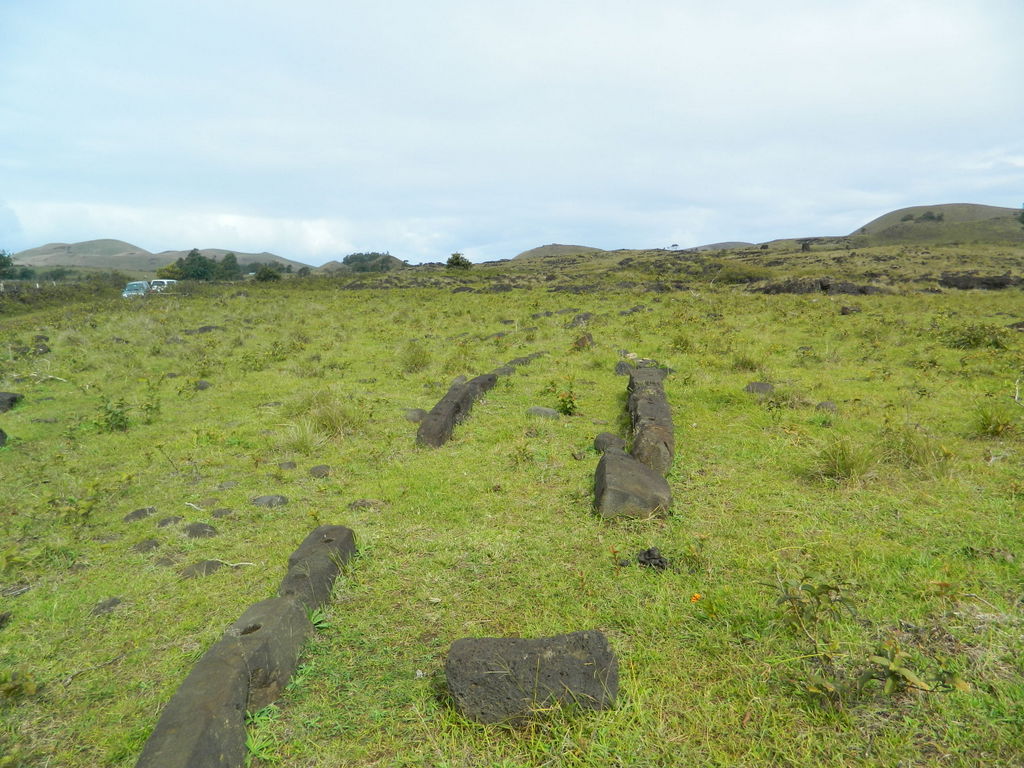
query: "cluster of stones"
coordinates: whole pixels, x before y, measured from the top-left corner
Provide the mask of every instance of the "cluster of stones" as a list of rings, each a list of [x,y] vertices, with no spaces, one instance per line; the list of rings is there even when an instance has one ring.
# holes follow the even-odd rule
[[[417,434],[417,442],[421,445],[432,447],[440,447],[450,440],[455,426],[463,422],[469,415],[476,400],[496,385],[499,376],[512,374],[516,367],[528,364],[544,353],[536,352],[528,356],[515,358],[491,373],[481,375],[467,381],[462,378],[456,379],[442,399],[428,412],[422,416]]]
[[[164,709],[137,762],[137,768],[196,768],[202,766],[244,766],[246,756],[245,712],[264,708],[276,699],[292,675],[302,646],[312,627],[307,613],[326,604],[341,566],[355,552],[354,533],[347,527],[323,525],[312,531],[288,560],[288,570],[278,589],[277,596],[252,605],[200,659]]]
[[[674,457],[674,429],[671,412],[663,386],[667,370],[657,367],[629,367],[628,406],[632,422],[632,450],[627,454],[623,439],[609,433],[601,433],[595,440],[595,448],[603,454],[595,472],[594,506],[603,517],[627,516],[642,517],[665,512],[671,507],[671,491],[664,476],[670,471]]]

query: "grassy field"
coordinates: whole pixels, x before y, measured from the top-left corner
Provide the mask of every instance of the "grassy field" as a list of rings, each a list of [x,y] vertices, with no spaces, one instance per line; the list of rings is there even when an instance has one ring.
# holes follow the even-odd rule
[[[5,319],[0,389],[25,395],[16,409],[3,415],[0,613],[11,612],[0,637],[0,766],[132,766],[167,700],[203,652],[248,605],[273,594],[290,553],[319,522],[353,527],[360,551],[341,577],[291,684],[277,704],[250,716],[250,747],[253,766],[1024,766],[1024,525],[1024,409],[1013,397],[1024,376],[1024,335],[1004,327],[1024,318],[1021,291],[921,293],[896,286],[891,296],[761,296],[700,275],[705,259],[664,268],[671,256],[652,251],[610,272],[622,252],[579,264],[573,282],[597,286],[583,296],[551,292],[571,266],[532,265],[380,278],[381,288],[345,291],[329,280],[218,288],[148,301],[75,304]],[[481,726],[460,718],[445,699],[442,666],[450,642],[465,636],[540,636],[591,628],[604,630],[620,659],[621,679],[617,708],[598,713],[543,712],[526,727]],[[612,372],[624,351],[655,359],[675,370],[665,383],[677,426],[672,511],[664,518],[604,521],[591,512],[595,433],[625,432],[625,378]],[[442,449],[418,449],[405,409],[432,407],[456,375],[476,375],[537,350],[547,354],[502,379]],[[557,406],[570,391],[579,413],[553,421],[526,415],[530,405]],[[206,558],[237,564],[200,579],[181,581],[180,568]],[[654,545],[673,563],[663,573],[636,565],[636,553]],[[680,277],[691,290],[648,293],[644,282]],[[216,526],[215,538],[187,539],[181,526],[198,520]],[[521,282],[512,292],[451,293],[463,281],[469,288]],[[281,508],[256,508],[251,498],[277,492],[290,500]],[[48,355],[18,356],[38,333],[48,336]],[[575,313],[530,316],[565,309],[595,314],[585,327],[565,328]],[[124,523],[125,514],[152,505],[158,512],[145,520]],[[751,380],[775,384],[767,397],[744,392]],[[587,330],[596,346],[578,352],[572,343]],[[110,613],[93,615],[98,602],[121,598]],[[327,479],[308,475],[317,463],[333,467]],[[828,274],[861,267],[831,260]],[[149,553],[132,550],[146,538],[158,541]],[[1021,253],[1004,249],[1019,272]]]

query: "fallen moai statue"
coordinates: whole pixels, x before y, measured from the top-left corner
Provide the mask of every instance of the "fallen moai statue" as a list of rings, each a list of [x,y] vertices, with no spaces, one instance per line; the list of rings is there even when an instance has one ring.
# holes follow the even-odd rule
[[[466,717],[484,723],[506,723],[526,720],[537,711],[557,705],[594,710],[614,708],[618,687],[618,668],[616,655],[601,632],[590,630],[536,639],[508,638],[465,638],[453,642],[445,661],[445,672],[448,690],[457,709]]]
[[[275,700],[288,681],[296,665],[299,652],[312,627],[307,613],[327,602],[341,566],[355,552],[354,533],[347,527],[324,525],[312,531],[288,560],[288,570],[275,597],[253,604],[200,659],[164,709],[137,762],[136,768],[240,768],[245,765],[246,751],[245,713],[263,708]]]
[[[662,383],[668,371],[661,368],[640,367],[629,370],[628,405],[633,431],[632,456],[655,471],[667,476],[671,469],[674,458],[674,428],[671,410]]]
[[[432,447],[440,447],[450,440],[455,426],[468,418],[474,403],[481,396],[495,386],[499,375],[505,375],[509,369],[528,364],[545,353],[535,352],[528,356],[513,359],[497,371],[479,376],[467,381],[461,378],[456,380],[442,399],[421,419],[417,434],[417,442],[421,445]]]

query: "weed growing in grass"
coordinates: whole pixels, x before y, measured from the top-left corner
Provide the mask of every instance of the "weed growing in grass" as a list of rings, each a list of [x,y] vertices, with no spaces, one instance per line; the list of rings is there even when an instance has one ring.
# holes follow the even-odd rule
[[[276,764],[281,761],[281,757],[277,752],[279,745],[272,728],[280,716],[280,711],[276,705],[271,704],[260,710],[246,714],[246,746],[248,753],[246,757],[246,766],[250,765],[253,760],[258,760],[265,763]]]
[[[552,380],[541,390],[542,394],[554,395],[556,400],[555,408],[564,415],[571,416],[577,414],[579,409],[575,387],[575,376],[569,375],[559,380]]]
[[[827,440],[815,453],[814,460],[813,474],[820,478],[843,482],[863,481],[873,477],[880,458],[877,450],[874,446],[856,442],[848,436],[836,436]]]
[[[124,397],[112,400],[104,396],[101,400],[100,414],[96,424],[99,429],[108,432],[123,432],[128,430],[130,426],[129,409]]]
[[[0,701],[17,699],[24,696],[32,696],[40,690],[40,684],[32,674],[23,670],[13,669],[0,670]]]
[[[970,431],[974,436],[986,438],[1004,438],[1016,430],[1016,424],[1014,414],[1010,412],[1009,408],[992,403],[980,403],[974,410]]]
[[[431,364],[431,356],[429,350],[423,342],[417,339],[411,339],[402,348],[399,354],[398,359],[400,369],[403,373],[408,374],[416,373],[426,369]]]
[[[848,593],[851,586],[848,582],[836,579],[827,579],[814,575],[805,573],[796,579],[784,579],[777,574],[775,588],[779,596],[775,604],[782,607],[786,622],[800,629],[817,647],[819,640],[810,634],[810,630],[826,620],[839,618],[844,609],[852,616],[857,614]]]
[[[953,455],[947,448],[926,432],[919,425],[906,423],[893,426],[888,424],[883,428],[882,437],[883,452],[887,461],[906,468],[916,468],[937,475],[947,474],[951,467],[950,461]]]
[[[980,323],[962,323],[957,325],[950,326],[941,332],[940,339],[949,347],[955,349],[973,349],[984,348],[1005,349],[1008,332],[1005,328],[992,324]]]

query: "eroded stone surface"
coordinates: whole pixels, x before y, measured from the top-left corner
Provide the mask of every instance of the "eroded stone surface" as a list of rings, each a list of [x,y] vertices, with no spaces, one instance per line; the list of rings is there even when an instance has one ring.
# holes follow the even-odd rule
[[[331,467],[328,465],[317,465],[310,468],[309,473],[313,478],[322,479],[328,477],[331,472]]]
[[[112,612],[122,602],[121,598],[116,596],[102,600],[95,605],[91,611],[92,615],[97,616],[108,614]]]
[[[274,507],[286,504],[288,500],[285,496],[277,494],[273,494],[271,495],[264,495],[253,498],[252,503],[257,506],[268,507]]]
[[[556,705],[596,710],[613,707],[617,696],[618,672],[616,656],[601,631],[591,630],[537,639],[505,638],[469,638],[457,640],[452,644],[445,661],[445,671],[448,688],[457,709],[466,717],[485,723],[514,722],[528,719],[533,712]]]
[[[203,560],[184,568],[181,572],[182,579],[188,579],[210,575],[221,568],[226,564],[219,560]]]
[[[208,524],[199,522],[188,524],[184,529],[185,535],[190,538],[211,538],[217,536],[217,530],[212,526]]]
[[[153,538],[148,538],[139,542],[132,547],[132,551],[138,553],[145,553],[150,552],[156,549],[160,546],[160,540]]]
[[[608,449],[612,448],[624,451],[626,445],[624,439],[612,433],[606,432],[602,432],[595,437],[594,444],[594,449],[603,454]]]
[[[151,506],[149,507],[139,508],[127,514],[123,517],[123,522],[132,522],[144,519],[156,513],[156,508]]]
[[[620,516],[645,517],[654,514],[665,513],[671,506],[671,491],[664,477],[632,457],[616,449],[608,449],[603,455],[595,474],[595,509],[605,518]]]
[[[354,534],[351,529],[343,526],[324,525],[314,529],[290,557],[288,563],[288,571],[277,592],[282,597],[293,597],[310,609],[321,606],[329,599],[334,581],[342,566],[355,552]]]

